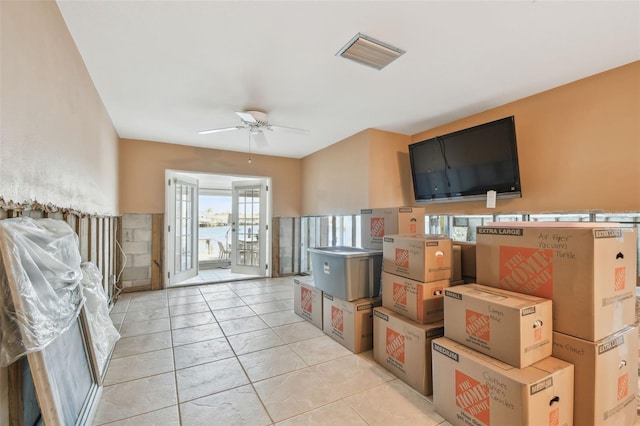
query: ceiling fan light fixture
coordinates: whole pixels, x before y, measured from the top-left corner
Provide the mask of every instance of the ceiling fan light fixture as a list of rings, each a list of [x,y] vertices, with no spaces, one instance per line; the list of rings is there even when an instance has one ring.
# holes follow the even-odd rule
[[[357,33],[335,56],[340,56],[379,70],[385,67],[405,53],[405,51],[386,43],[377,40],[360,33]]]

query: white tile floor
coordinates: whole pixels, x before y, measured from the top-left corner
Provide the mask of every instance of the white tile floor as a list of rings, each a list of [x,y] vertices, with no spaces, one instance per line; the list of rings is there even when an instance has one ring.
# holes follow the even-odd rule
[[[448,425],[446,421],[434,411],[431,402],[374,362],[371,352],[353,354],[312,325],[293,313],[293,278],[280,278],[176,288],[163,291],[124,294],[113,308],[111,315],[122,336],[116,346],[106,375],[105,384],[95,419],[94,425],[299,425]]]

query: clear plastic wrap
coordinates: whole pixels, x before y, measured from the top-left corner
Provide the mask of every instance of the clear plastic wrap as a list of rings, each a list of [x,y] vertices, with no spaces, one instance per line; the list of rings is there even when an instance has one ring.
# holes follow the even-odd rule
[[[106,362],[120,335],[114,326],[109,314],[108,301],[102,286],[102,275],[95,264],[89,262],[85,262],[81,264],[82,275],[82,282],[83,294],[86,300],[85,305],[95,355],[100,371],[102,375]]]
[[[26,217],[0,220],[0,366],[6,367],[20,357],[28,353],[41,350],[63,333],[74,323],[85,300],[82,293],[80,283],[82,276],[77,236],[65,222],[52,219],[33,219]]]

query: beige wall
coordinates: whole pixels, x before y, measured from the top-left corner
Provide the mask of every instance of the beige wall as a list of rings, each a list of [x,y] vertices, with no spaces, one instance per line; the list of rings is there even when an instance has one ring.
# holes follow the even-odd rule
[[[534,213],[576,211],[629,212],[640,211],[640,61],[627,65],[477,114],[412,136],[414,142],[511,115],[515,116],[523,198],[508,200],[497,200],[497,209],[486,209],[484,201],[427,205],[427,213],[448,213],[489,214],[500,212],[529,212]]]
[[[373,129],[367,129],[302,159],[303,180],[302,203],[303,215],[346,214],[358,214],[362,208],[377,208],[407,205],[413,204],[413,196],[407,146],[412,141],[410,136]]]
[[[59,11],[55,1],[1,1],[0,6],[0,49],[1,53],[0,78],[1,91],[0,104],[0,196],[7,201],[23,202],[33,200],[90,213],[108,214],[118,212],[117,188],[117,151],[118,137],[98,95]],[[8,425],[8,395],[7,370],[0,367],[0,426]]]
[[[271,177],[272,183],[273,216],[299,216],[301,212],[300,200],[301,186],[301,161],[296,159],[258,155],[251,155],[252,163],[248,164],[248,154],[228,151],[191,147],[179,145],[137,140],[121,139],[119,148],[120,204],[122,213],[164,213],[165,205],[164,179],[166,168],[185,171],[251,176]]]
[[[19,202],[30,199],[93,213],[160,213],[164,211],[164,170],[168,169],[272,177],[274,216],[297,216],[301,214],[356,214],[362,208],[406,204],[410,199],[410,175],[405,165],[407,137],[369,129],[300,160],[254,155],[252,165],[247,164],[247,154],[141,141],[124,140],[120,142],[54,1],[1,1],[0,6],[1,93],[0,176],[0,197]],[[489,211],[477,202],[428,206],[427,213],[468,213],[571,211],[581,210],[640,211],[640,61],[632,64],[527,98],[412,136],[411,140],[416,141],[509,115],[516,116],[523,194],[523,199],[498,201],[498,209]],[[0,369],[0,425],[8,424],[6,369]]]
[[[1,107],[0,118],[2,129],[0,140],[0,196],[9,201],[21,202],[32,200],[91,213],[118,213],[117,187],[117,159],[118,137],[98,95],[55,2],[51,1],[1,1],[0,5],[1,25]]]
[[[304,215],[347,214],[354,214],[359,213],[361,208],[367,208],[369,204],[369,180],[371,171],[370,152],[370,130],[365,130],[346,139],[314,153],[302,159],[303,180],[302,191],[302,211]]]
[[[468,214],[571,212],[577,211],[640,212],[640,62],[636,62],[419,133],[410,137],[376,130],[366,130],[302,159],[303,175],[303,214],[339,214],[358,213],[360,208],[414,205],[408,151],[408,144],[512,115],[515,115],[523,197],[519,199],[498,200],[496,209],[487,209],[484,202],[462,202],[425,205],[427,214],[455,213]]]
[[[410,136],[376,130],[371,130],[370,135],[370,160],[369,183],[369,204],[362,208],[381,208],[408,205],[413,205],[413,193],[407,145],[411,141]]]

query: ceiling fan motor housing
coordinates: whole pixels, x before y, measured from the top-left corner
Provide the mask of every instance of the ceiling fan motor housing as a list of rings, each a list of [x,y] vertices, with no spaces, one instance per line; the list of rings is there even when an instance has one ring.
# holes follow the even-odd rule
[[[246,111],[246,114],[249,114],[256,121],[252,124],[259,126],[257,127],[267,126],[268,124],[268,117],[266,113],[259,111],[255,111],[251,110],[253,111]]]

